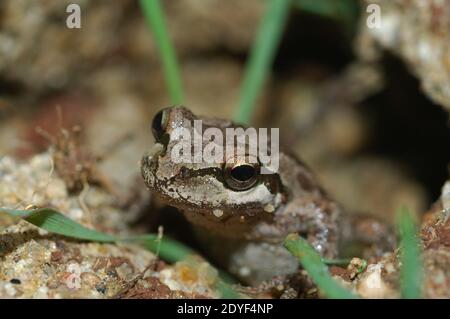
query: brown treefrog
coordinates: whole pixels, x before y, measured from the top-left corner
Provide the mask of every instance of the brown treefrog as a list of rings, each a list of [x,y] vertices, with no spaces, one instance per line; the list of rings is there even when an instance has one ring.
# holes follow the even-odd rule
[[[279,151],[279,167],[277,172],[272,174],[261,174],[262,164],[257,161],[248,162],[240,158],[226,159],[221,163],[213,163],[202,161],[190,163],[173,161],[172,152],[179,143],[179,129],[186,129],[194,133],[195,127],[191,124],[195,120],[202,119],[202,130],[213,127],[223,130],[239,126],[231,121],[198,117],[185,107],[170,107],[161,111],[153,118],[152,129],[157,144],[144,156],[141,163],[142,174],[148,187],[168,204],[181,210],[189,221],[195,226],[196,234],[214,260],[222,265],[246,283],[256,284],[274,277],[292,274],[298,270],[298,262],[281,244],[289,233],[300,233],[323,257],[332,258],[338,256],[339,242],[351,232],[350,222],[346,222],[338,204],[329,197],[317,182],[312,172],[294,156],[286,152]],[[201,143],[205,146],[212,141],[204,136]]]

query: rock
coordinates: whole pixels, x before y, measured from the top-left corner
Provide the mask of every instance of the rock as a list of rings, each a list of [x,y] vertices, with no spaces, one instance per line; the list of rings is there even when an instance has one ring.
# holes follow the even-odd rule
[[[213,269],[208,263],[196,257],[193,257],[186,260],[176,263],[173,268],[168,268],[162,271],[160,278],[163,283],[173,290],[178,290],[186,293],[193,294],[210,296],[211,295],[218,297],[217,292],[213,291],[210,287],[213,287],[217,280],[218,276],[217,270]]]
[[[381,298],[399,298],[398,294],[386,283],[382,277],[382,272],[384,264],[379,263],[377,264],[373,264],[368,266],[366,271],[360,276],[357,285],[357,291],[360,296],[364,298],[378,299]]]
[[[24,221],[0,214],[0,225],[4,226],[0,231],[0,298],[92,298],[133,297],[127,291],[134,288],[134,279],[153,282],[167,277],[167,273],[179,274],[180,265],[151,268],[147,271],[148,267],[157,263],[157,258],[152,253],[140,246],[128,244],[113,244],[87,243],[51,234]],[[33,157],[27,162],[20,163],[8,156],[0,158],[0,207],[23,209],[30,204],[37,206],[54,207],[74,220],[88,227],[116,234],[129,235],[132,231],[123,219],[123,213],[110,193],[100,187],[91,186],[85,202],[82,206],[78,195],[69,193],[64,182],[52,168],[51,155],[47,152]],[[209,281],[204,280],[202,274],[207,272],[202,269],[211,269],[205,266],[197,270],[198,278],[189,283],[205,297],[215,296],[213,291],[217,274]],[[165,287],[158,296],[166,298],[180,296],[187,298],[197,296],[192,293],[185,293],[174,291],[161,283],[159,287]],[[170,281],[179,288],[183,285],[181,277],[173,276]],[[141,288],[141,293],[148,297],[152,296],[143,292]]]
[[[424,91],[429,97],[449,111],[450,111],[450,32],[450,1],[432,0],[425,1],[419,0],[379,0],[375,1],[369,0],[361,0],[364,14],[361,20],[359,38],[356,45],[360,56],[366,60],[373,60],[380,57],[380,48],[390,50],[399,56],[409,67],[420,80]],[[368,13],[363,9],[370,4],[377,4],[381,10],[381,28],[369,28],[366,23]]]
[[[420,236],[422,243],[422,260],[423,268],[422,293],[425,298],[450,298],[450,224],[449,220],[445,218],[445,211],[443,208],[446,186],[444,186],[441,200],[425,215],[421,228]],[[366,298],[400,298],[400,274],[401,266],[399,258],[399,250],[393,252],[385,254],[382,258],[370,262],[365,271],[358,275],[352,284],[358,294]]]

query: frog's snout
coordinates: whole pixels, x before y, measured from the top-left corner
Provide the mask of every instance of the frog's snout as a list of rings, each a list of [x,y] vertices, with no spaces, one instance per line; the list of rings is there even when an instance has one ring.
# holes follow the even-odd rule
[[[157,160],[157,153],[150,155],[152,153],[152,149],[150,151],[144,154],[142,158],[140,163],[141,165],[141,173],[147,186],[151,188],[154,184],[156,180]],[[162,144],[157,144],[160,145]]]
[[[143,167],[144,167],[151,170],[156,166],[156,162],[157,160],[159,155],[163,153],[165,148],[163,144],[156,142],[144,155],[141,162]]]

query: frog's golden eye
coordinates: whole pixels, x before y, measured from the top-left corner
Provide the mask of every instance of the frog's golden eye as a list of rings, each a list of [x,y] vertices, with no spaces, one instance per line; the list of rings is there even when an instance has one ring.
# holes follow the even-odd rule
[[[226,183],[231,189],[240,191],[242,190],[246,190],[254,186],[258,179],[259,173],[259,164],[243,163],[234,163],[232,164],[227,164],[225,167],[225,174],[224,178]]]
[[[154,117],[152,123],[152,132],[154,137],[156,141],[160,141],[165,133],[167,125],[167,120],[168,122],[166,111],[164,110],[160,110]]]

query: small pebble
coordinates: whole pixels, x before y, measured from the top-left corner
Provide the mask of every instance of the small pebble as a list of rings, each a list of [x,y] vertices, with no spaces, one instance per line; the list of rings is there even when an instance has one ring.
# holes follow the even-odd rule
[[[219,218],[223,216],[223,211],[219,209],[214,209],[213,211],[214,217],[215,215],[218,219]]]
[[[245,277],[250,275],[251,271],[249,268],[244,266],[243,268],[242,266],[239,270],[239,272],[240,276]]]
[[[13,284],[21,284],[21,280],[16,278],[14,278],[10,280],[10,283]]]
[[[264,211],[266,211],[268,213],[273,213],[275,211],[275,207],[271,204],[266,204],[264,207]]]

